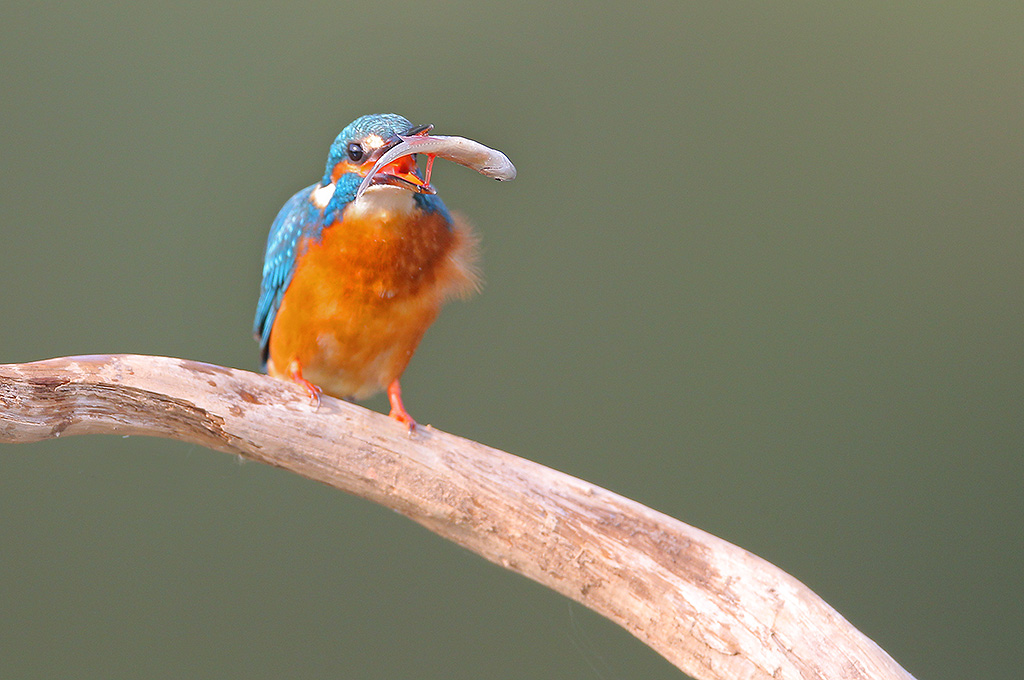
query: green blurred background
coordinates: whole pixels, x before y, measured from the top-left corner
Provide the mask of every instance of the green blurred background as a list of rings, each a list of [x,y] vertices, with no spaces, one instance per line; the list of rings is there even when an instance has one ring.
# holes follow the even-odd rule
[[[809,585],[919,678],[1019,678],[1024,658],[1024,317],[1024,4],[1019,2],[693,3],[230,3],[8,3],[0,17],[0,362],[20,362],[67,354],[127,352],[174,355],[254,370],[257,356],[250,332],[267,227],[288,196],[320,177],[328,146],[342,126],[360,114],[388,110],[501,148],[517,163],[520,178],[502,186],[449,163],[438,164],[434,179],[447,203],[470,217],[484,238],[485,293],[445,309],[402,381],[416,418],[601,484],[732,541],[774,562]],[[677,671],[630,636],[575,604],[461,550],[388,511],[278,470],[169,441],[93,437],[0,448],[0,678],[677,678]]]

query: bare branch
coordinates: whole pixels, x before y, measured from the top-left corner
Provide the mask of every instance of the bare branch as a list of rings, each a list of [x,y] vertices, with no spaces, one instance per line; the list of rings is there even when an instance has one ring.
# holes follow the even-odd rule
[[[262,375],[174,358],[115,355],[63,358],[27,364],[0,366],[0,442],[26,442],[77,434],[130,434],[174,438],[277,466],[397,510],[431,530],[500,565],[547,586],[613,620],[697,680],[786,679],[912,679],[906,671],[806,587],[776,567],[734,545],[604,489],[521,458],[427,427],[408,435],[404,426],[360,407],[326,397],[316,410],[303,389]]]

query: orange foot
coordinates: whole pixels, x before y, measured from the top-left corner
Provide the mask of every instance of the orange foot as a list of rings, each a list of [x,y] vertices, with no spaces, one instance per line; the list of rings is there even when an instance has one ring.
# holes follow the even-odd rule
[[[401,391],[399,381],[396,377],[388,386],[387,392],[391,408],[389,416],[406,425],[410,431],[414,430],[417,424],[404,408],[401,397]]]
[[[310,397],[310,402],[317,410],[321,403],[322,388],[303,378],[300,363],[296,360],[289,362],[287,374],[290,380],[297,383],[306,389]]]

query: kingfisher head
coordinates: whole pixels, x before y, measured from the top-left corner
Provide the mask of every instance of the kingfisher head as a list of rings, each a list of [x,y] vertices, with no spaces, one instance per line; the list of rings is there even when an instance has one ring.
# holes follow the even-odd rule
[[[322,182],[323,186],[342,183],[355,187],[372,171],[378,159],[391,148],[401,142],[400,136],[405,137],[425,134],[431,129],[430,125],[414,126],[404,117],[394,114],[370,114],[358,118],[343,129],[332,144]],[[417,168],[415,155],[405,155],[378,169],[370,180],[370,185],[385,185],[396,186],[419,194],[434,194],[435,190],[420,177]]]

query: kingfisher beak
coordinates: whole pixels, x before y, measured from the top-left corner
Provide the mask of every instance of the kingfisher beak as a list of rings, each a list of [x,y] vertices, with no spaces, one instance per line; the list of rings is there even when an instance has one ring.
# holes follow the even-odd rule
[[[387,185],[399,187],[420,194],[436,194],[436,189],[419,176],[415,154],[401,157],[377,170],[369,181],[369,186],[380,185]],[[403,141],[397,136],[391,139],[374,154],[371,160],[364,164],[365,170],[364,174],[372,171],[375,161],[393,147]],[[411,128],[404,136],[426,135],[432,129],[433,125],[422,125]]]

